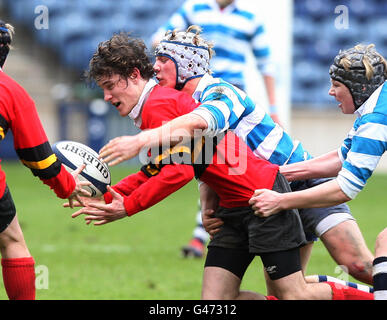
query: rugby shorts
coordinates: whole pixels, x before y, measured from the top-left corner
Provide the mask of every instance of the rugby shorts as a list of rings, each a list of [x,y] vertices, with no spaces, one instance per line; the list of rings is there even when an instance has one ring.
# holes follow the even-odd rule
[[[9,225],[12,221],[16,214],[16,209],[9,189],[7,185],[4,192],[4,193],[1,199],[0,200],[0,233],[4,231]]]
[[[324,208],[309,208],[299,209],[299,213],[305,233],[306,239],[308,242],[315,241],[326,232],[342,222],[349,220],[355,220],[351,213],[347,204],[343,203],[338,205]],[[311,179],[300,181],[295,181],[290,183],[292,191],[300,191],[313,187],[331,180],[331,178],[322,178],[318,179]]]
[[[224,223],[208,245],[210,253],[211,247],[234,249],[254,255],[262,255],[270,253],[281,252],[298,248],[306,243],[305,235],[302,226],[301,220],[297,210],[287,210],[265,218],[254,215],[253,211],[250,207],[226,208],[220,207],[215,214],[215,216],[222,219]],[[272,190],[283,193],[291,191],[287,180],[279,173],[276,178]],[[228,265],[223,267],[227,269]]]

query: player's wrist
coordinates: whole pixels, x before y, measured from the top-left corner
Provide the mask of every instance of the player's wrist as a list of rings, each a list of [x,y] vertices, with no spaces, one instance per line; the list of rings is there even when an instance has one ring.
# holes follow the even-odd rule
[[[277,114],[278,112],[278,110],[277,105],[273,104],[274,105],[270,105],[269,108],[269,113],[272,114]]]

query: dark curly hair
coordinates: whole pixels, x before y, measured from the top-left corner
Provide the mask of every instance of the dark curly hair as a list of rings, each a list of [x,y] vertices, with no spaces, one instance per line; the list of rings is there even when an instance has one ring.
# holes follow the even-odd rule
[[[130,77],[136,67],[140,71],[141,77],[147,80],[153,77],[154,73],[153,67],[146,52],[147,50],[146,46],[141,39],[131,38],[128,33],[121,32],[121,33],[113,35],[111,39],[100,43],[89,64],[89,70],[85,72],[86,78],[91,81],[94,80],[98,82],[104,77],[110,77],[114,74],[117,74],[125,80]]]

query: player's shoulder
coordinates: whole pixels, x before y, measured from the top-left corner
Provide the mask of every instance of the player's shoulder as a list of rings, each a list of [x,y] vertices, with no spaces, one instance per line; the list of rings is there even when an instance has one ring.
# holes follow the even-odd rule
[[[182,4],[182,8],[183,8],[188,11],[194,11],[195,8],[206,6],[210,7],[209,2],[208,0],[187,0]]]
[[[0,71],[0,85],[3,87],[20,87],[20,85],[11,77],[4,72],[2,71]]]
[[[149,98],[152,104],[162,105],[167,108],[182,108],[183,106],[188,109],[192,109],[196,107],[196,103],[194,99],[190,95],[184,92],[180,91],[173,88],[163,87],[157,84],[152,91],[152,93]]]
[[[9,95],[14,96],[29,98],[29,95],[23,87],[15,80],[4,72],[0,70],[0,90],[3,92],[7,92]]]
[[[263,20],[263,8],[265,7],[259,4],[255,1],[243,0],[236,0],[235,5],[239,12],[245,15],[250,20],[252,20],[256,22],[262,22]]]
[[[160,86],[158,83],[154,88],[150,97],[152,99],[161,99],[165,100],[166,99],[179,99],[179,98],[188,96],[189,98],[189,95],[181,91],[179,91],[173,88]]]

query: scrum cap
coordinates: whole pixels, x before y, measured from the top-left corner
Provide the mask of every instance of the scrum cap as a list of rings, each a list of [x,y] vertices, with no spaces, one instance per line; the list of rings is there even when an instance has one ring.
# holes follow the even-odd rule
[[[385,59],[374,49],[374,45],[364,46],[366,45],[358,45],[353,48],[342,51],[335,57],[334,61],[329,70],[331,78],[344,84],[351,92],[356,109],[360,107],[387,78],[387,65]]]
[[[206,73],[210,72],[209,64],[212,53],[212,45],[207,42],[200,37],[201,28],[196,26],[191,26],[185,31],[168,31],[164,37],[156,48],[156,56],[166,56],[174,62],[176,67],[176,88],[180,89],[184,86],[186,82],[194,78],[201,77]],[[196,32],[191,32],[196,29]]]

